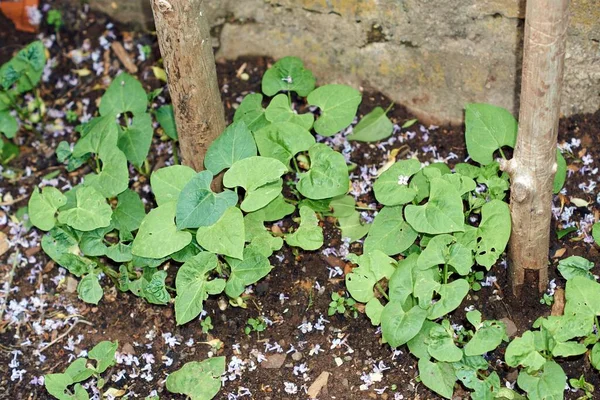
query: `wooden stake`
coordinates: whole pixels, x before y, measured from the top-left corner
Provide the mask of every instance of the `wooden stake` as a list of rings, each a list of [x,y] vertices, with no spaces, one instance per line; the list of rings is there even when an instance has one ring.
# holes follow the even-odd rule
[[[159,45],[167,76],[168,85],[173,105],[183,163],[199,171],[203,169],[203,162],[206,151],[211,142],[225,129],[224,110],[220,95],[208,22],[203,12],[203,0],[151,0]]]
[[[511,191],[510,202],[512,222],[512,231],[509,246],[509,270],[514,294],[518,296],[524,287],[537,287],[541,293],[546,289],[548,281],[548,264],[553,180],[556,170],[556,148],[565,52],[568,22],[568,0],[528,0],[526,11],[523,66],[518,135],[513,159],[501,162],[501,168],[511,175]]]

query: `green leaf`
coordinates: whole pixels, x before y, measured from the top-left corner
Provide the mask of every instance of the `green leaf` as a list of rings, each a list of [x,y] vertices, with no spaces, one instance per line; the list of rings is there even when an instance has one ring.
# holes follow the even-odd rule
[[[79,283],[77,287],[78,297],[86,303],[95,304],[97,305],[103,295],[103,291],[100,285],[98,275],[92,272],[84,276]]]
[[[111,149],[103,147],[99,156],[102,163],[102,171],[98,174],[89,174],[85,176],[84,185],[89,187],[93,187],[106,198],[111,198],[116,196],[128,188],[129,182],[129,173],[126,156],[122,151],[115,147]]]
[[[354,242],[360,239],[366,235],[369,231],[371,227],[371,224],[364,224],[361,220],[361,214],[353,209],[351,216],[342,217],[338,217],[338,220],[343,238],[348,238],[350,242]]]
[[[281,249],[283,242],[283,238],[272,236],[266,229],[263,223],[264,219],[264,215],[263,210],[259,210],[259,211],[247,214],[244,218],[245,232],[246,236],[245,241],[249,243],[260,253],[266,257],[270,257],[274,251]]]
[[[511,341],[508,346],[505,353],[505,360],[507,364],[513,368],[521,365],[532,371],[536,371],[541,369],[546,361],[544,357],[536,350],[534,334],[530,331],[526,331],[520,338],[516,338]]]
[[[381,322],[381,315],[383,311],[384,307],[381,303],[377,298],[373,298],[369,300],[365,306],[365,314],[369,317],[371,322],[373,326],[379,326]]]
[[[192,400],[209,400],[215,397],[221,388],[221,375],[225,373],[225,357],[213,357],[200,362],[195,361],[186,363],[182,368],[170,374],[166,381],[166,387],[169,392],[187,395]]]
[[[19,124],[15,117],[12,116],[9,111],[0,111],[0,132],[4,134],[6,138],[10,139],[14,138],[19,128]]]
[[[120,133],[118,139],[118,146],[123,152],[128,160],[134,165],[138,167],[142,165],[146,159],[151,144],[154,131],[151,116],[149,113],[141,113],[143,114],[134,115],[131,125],[123,129]]]
[[[295,206],[285,201],[284,195],[278,195],[275,199],[266,205],[265,207],[260,210],[262,213],[262,217],[264,221],[278,221],[284,218],[284,217],[293,213],[295,209]]]
[[[517,121],[510,112],[502,108],[487,104],[470,103],[465,108],[465,135],[467,147],[467,151],[473,160],[483,165],[490,164],[493,160],[493,156],[494,152],[504,146],[510,146],[514,149],[518,127]]]
[[[397,301],[402,304],[412,295],[413,291],[414,283],[413,279],[414,275],[413,271],[416,270],[418,255],[414,253],[398,262],[397,267],[391,277],[388,284],[389,294],[390,301]]]
[[[280,196],[283,188],[283,180],[281,179],[266,184],[251,191],[247,191],[244,199],[240,205],[241,209],[246,212],[253,212],[267,206],[271,202],[279,196]]]
[[[580,276],[595,281],[594,275],[589,271],[594,267],[594,263],[582,257],[578,256],[571,256],[567,258],[559,261],[558,265],[558,269],[562,276],[567,280],[571,279],[576,276]]]
[[[463,356],[463,353],[461,349],[455,345],[453,338],[454,331],[450,327],[446,330],[443,326],[437,325],[432,327],[429,333],[429,340],[428,351],[429,355],[438,361],[447,362],[457,362],[461,360]]]
[[[91,260],[85,257],[82,257],[75,254],[67,253],[59,256],[59,264],[65,267],[71,273],[78,277],[79,277],[91,270],[95,268],[97,264]]]
[[[565,306],[564,315],[571,315],[569,314],[581,315],[582,317],[591,319],[600,314],[600,304],[597,300],[600,296],[600,284],[585,277],[581,276],[574,276],[573,278],[567,281],[565,291],[566,304]]]
[[[355,201],[353,197],[349,195],[345,195],[343,196],[337,197],[332,200],[329,205],[333,210],[332,215],[337,218],[344,217],[349,217],[355,214]]]
[[[73,383],[83,381],[87,379],[93,375],[94,371],[95,370],[87,368],[87,359],[82,357],[77,359],[70,364],[67,368],[64,373],[69,376],[70,376]]]
[[[560,365],[553,361],[547,361],[542,367],[541,371],[530,373],[526,371],[520,371],[517,382],[520,388],[527,392],[528,400],[563,400],[567,378]]]
[[[460,175],[468,177],[472,179],[475,179],[479,177],[481,173],[481,168],[471,164],[465,163],[460,163],[456,164],[454,169],[456,173],[460,174]]]
[[[45,231],[51,230],[55,225],[56,221],[55,214],[59,208],[66,204],[67,199],[59,190],[53,187],[47,186],[42,189],[41,194],[35,187],[28,203],[28,213],[31,223],[38,228]]]
[[[471,271],[473,260],[471,250],[459,243],[455,243],[455,238],[449,234],[436,235],[430,240],[425,249],[420,255],[418,261],[418,267],[423,270],[440,265],[447,264],[453,267],[462,276],[468,275]]]
[[[426,320],[418,334],[406,343],[410,352],[410,353],[419,359],[424,358],[429,360],[430,356],[428,351],[429,333],[434,327],[439,326],[439,324]]]
[[[385,110],[380,107],[375,107],[372,111],[362,118],[360,122],[354,128],[352,133],[346,138],[349,140],[368,142],[373,142],[385,139],[393,133],[393,125],[387,116]]]
[[[475,258],[478,264],[484,266],[489,270],[503,253],[510,237],[511,229],[511,218],[508,204],[500,200],[492,200],[481,207],[481,214],[482,218],[477,231],[477,247],[475,251]]]
[[[125,244],[120,242],[109,246],[106,250],[106,256],[112,260],[118,263],[122,263],[132,261],[133,257],[131,250],[131,244]]]
[[[160,107],[156,110],[155,114],[157,121],[160,125],[167,136],[174,140],[178,140],[178,136],[176,128],[176,124],[174,116],[173,106],[170,104],[168,105],[164,105]]]
[[[421,169],[421,163],[415,159],[402,160],[397,162],[379,176],[373,186],[376,199],[382,204],[387,206],[402,205],[410,202],[417,196],[417,190],[413,187],[409,187],[408,182],[410,178]]]
[[[99,154],[104,148],[113,149],[117,147],[118,141],[118,126],[113,115],[92,118],[88,123],[81,125],[81,137],[77,142],[73,149],[72,153],[73,157],[82,157],[89,153]]]
[[[425,167],[414,175],[410,181],[409,188],[413,188],[417,191],[417,195],[414,200],[414,204],[418,204],[430,195],[430,180],[434,177],[439,177],[451,173],[450,168],[444,163],[434,163]],[[437,170],[439,174],[434,171]],[[426,174],[431,176],[429,178]]]
[[[431,180],[431,187],[429,200],[425,205],[419,206],[410,204],[405,207],[405,214],[406,220],[415,231],[432,234],[449,233],[459,231],[464,231],[464,224],[463,205],[461,197],[457,189],[441,178],[435,178]]]
[[[237,207],[229,207],[216,223],[207,227],[199,227],[196,234],[196,238],[199,245],[211,252],[239,259],[242,259],[245,239],[244,220],[242,213]]]
[[[117,199],[118,201],[117,206],[114,210],[112,216],[112,222],[116,229],[131,232],[137,230],[145,216],[145,206],[137,193],[129,189],[128,189],[118,195]]]
[[[600,222],[595,222],[592,228],[592,235],[597,245],[600,245]]]
[[[265,95],[272,96],[281,91],[295,91],[300,97],[305,97],[312,92],[315,86],[315,78],[310,70],[305,69],[303,63],[299,58],[289,56],[281,59],[265,72],[262,79],[262,90]]]
[[[469,291],[470,286],[466,279],[459,279],[447,284],[441,284],[437,291],[440,297],[438,301],[429,308],[427,319],[434,320],[443,316],[458,308]]]
[[[154,172],[151,176],[151,186],[158,206],[160,206],[169,202],[177,201],[181,192],[186,185],[196,176],[196,172],[192,168],[181,165],[174,165],[168,167],[162,168]]]
[[[267,257],[266,257],[253,247],[252,246],[244,248],[243,261],[227,257],[226,260],[231,269],[231,273],[225,287],[225,293],[232,298],[236,298],[242,294],[247,286],[255,283],[264,277],[270,272],[272,268]]]
[[[314,124],[314,128],[317,133],[323,136],[331,136],[344,129],[351,124],[356,114],[359,105],[362,100],[362,96],[360,92],[350,86],[334,84],[321,86],[310,93],[307,98],[308,104],[318,106],[321,111],[321,115]]]
[[[310,147],[309,154],[311,165],[310,170],[306,173],[301,174],[296,187],[303,196],[316,200],[334,197],[346,194],[348,192],[350,183],[345,159],[343,155],[335,151],[325,144],[318,143]]]
[[[364,252],[369,253],[375,250],[380,250],[386,254],[391,256],[402,252],[409,248],[416,240],[417,234],[403,218],[401,205],[392,207],[386,206],[376,216],[364,244]]]
[[[482,355],[485,353],[495,350],[501,343],[504,338],[506,338],[506,333],[505,326],[502,322],[494,321],[485,321],[481,327],[475,333],[469,342],[465,345],[464,350],[466,356]]]
[[[456,381],[454,370],[451,364],[443,362],[436,363],[432,362],[425,358],[421,358],[418,363],[419,372],[419,376],[424,385],[444,398],[451,399],[454,391],[454,385]]]
[[[177,272],[176,283],[177,296],[175,300],[175,309],[177,325],[182,325],[196,318],[203,311],[203,301],[207,299],[209,295],[217,294],[222,292],[225,286],[225,281],[221,279],[208,280],[208,274],[217,267],[218,260],[215,254],[208,252],[202,252],[192,258],[181,266]]]
[[[255,93],[253,94],[249,94],[245,96],[240,105],[236,110],[233,120],[236,122],[240,121],[244,122],[249,129],[254,132],[269,124],[265,116],[265,111],[262,106],[262,101],[263,97],[262,94]]]
[[[122,73],[115,77],[115,78],[102,97],[99,109],[100,115],[105,116],[116,116],[123,113],[130,112],[135,115],[145,113],[147,106],[147,95],[140,82],[129,74]]]
[[[258,156],[254,156],[240,160],[234,163],[230,169],[224,174],[223,181],[224,186],[231,188],[238,186],[243,188],[249,192],[254,191],[260,187],[279,180],[281,176],[287,172],[287,167],[278,160],[271,158]]]
[[[292,123],[301,127],[308,131],[313,127],[314,117],[312,113],[302,114],[298,114],[293,110],[291,109],[288,97],[284,94],[279,94],[272,99],[269,105],[266,109],[265,114],[266,119],[272,123],[282,123],[287,122]]]
[[[174,220],[177,206],[175,202],[169,202],[154,209],[144,217],[132,246],[132,255],[140,257],[159,259],[167,256],[182,249],[190,243],[192,239],[192,234],[185,231],[178,231]]]
[[[0,85],[6,90],[10,88],[16,83],[16,89],[17,93],[23,93],[32,90],[39,82],[42,76],[46,60],[46,53],[45,47],[42,41],[38,40],[31,43],[17,53],[18,54],[6,63],[0,66]]]
[[[76,192],[76,207],[60,212],[58,216],[58,221],[80,231],[90,231],[99,228],[109,226],[111,222],[112,209],[101,194],[92,187],[85,186],[79,188]]]
[[[171,299],[170,295],[166,287],[165,281],[167,276],[167,272],[163,270],[153,272],[148,281],[144,275],[143,279],[140,296],[146,299],[151,304],[165,305],[169,303]]]
[[[261,156],[274,158],[280,161],[287,166],[289,166],[290,161],[297,153],[308,150],[315,142],[313,135],[303,127],[291,122],[281,122],[268,125],[256,131],[254,137],[257,146]]]
[[[115,354],[118,347],[118,341],[113,342],[109,341],[102,341],[96,345],[89,351],[88,356],[91,359],[96,361],[96,372],[101,374],[105,371],[111,366],[115,365]]]
[[[323,244],[323,234],[322,229],[318,224],[318,219],[313,210],[305,206],[301,206],[299,211],[301,220],[299,228],[291,234],[288,234],[285,238],[286,243],[290,246],[295,247],[299,247],[305,250],[310,251],[319,249]]]
[[[257,155],[257,148],[251,132],[244,122],[240,121],[229,125],[221,135],[214,140],[208,149],[205,156],[204,163],[207,169],[216,175],[223,170],[230,167],[237,161]]]
[[[374,297],[373,290],[376,283],[384,278],[390,279],[394,273],[395,269],[395,261],[379,250],[375,250],[372,252],[359,256],[357,262],[360,266],[353,269],[351,273],[347,274],[345,279],[347,288],[352,297],[356,300],[363,303],[367,303]]]
[[[567,166],[566,161],[563,156],[560,150],[557,147],[557,153],[556,157],[557,169],[556,173],[554,177],[553,186],[553,193],[558,194],[564,185],[567,175]]]
[[[597,370],[600,370],[600,343],[596,343],[592,348],[592,349],[589,356],[590,362]]]
[[[79,239],[78,234],[69,227],[64,226],[62,227],[55,227],[45,235],[42,237],[41,246],[45,253],[54,261],[61,265],[60,261],[61,257],[66,254],[71,254],[76,255],[81,253],[78,245]]]
[[[176,221],[178,229],[195,228],[202,226],[209,226],[217,222],[227,208],[237,205],[238,197],[236,193],[228,190],[218,193],[211,191],[211,184],[214,175],[209,171],[201,171],[194,176],[184,187],[179,196],[176,208]]]
[[[74,400],[74,398],[71,394],[67,394],[66,391],[70,385],[74,383],[70,375],[66,373],[56,373],[54,374],[48,374],[44,376],[44,385],[49,394],[59,400]]]
[[[394,301],[389,301],[383,309],[381,316],[381,326],[383,338],[391,347],[395,348],[406,343],[418,334],[426,319],[427,315],[427,311],[418,306],[413,307],[405,313],[401,303]]]

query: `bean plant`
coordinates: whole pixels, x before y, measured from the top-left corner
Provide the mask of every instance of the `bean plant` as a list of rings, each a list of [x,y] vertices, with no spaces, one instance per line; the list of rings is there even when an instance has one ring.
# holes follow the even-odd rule
[[[103,298],[102,277],[108,277],[122,292],[130,292],[156,305],[174,303],[176,323],[180,325],[198,319],[209,296],[226,295],[233,305],[244,305],[246,288],[264,278],[272,269],[269,258],[284,245],[311,252],[322,248],[324,239],[320,220],[325,216],[335,217],[343,237],[362,242],[362,254],[351,254],[346,258],[356,266],[346,277],[346,288],[352,299],[332,298],[330,312],[363,309],[373,325],[381,327],[382,340],[393,348],[405,345],[418,360],[420,381],[443,398],[452,398],[457,381],[470,390],[472,399],[517,399],[521,396],[501,384],[499,375],[491,369],[484,356],[508,340],[503,322],[483,319],[481,312],[471,309],[465,316],[470,325],[464,329],[452,324],[449,316],[463,303],[471,288],[478,289],[477,280],[499,260],[507,245],[511,229],[510,212],[506,200],[509,183],[496,158],[515,144],[518,123],[507,110],[482,103],[466,106],[466,143],[472,163],[459,163],[451,170],[445,163],[422,163],[412,157],[385,164],[374,184],[374,196],[380,206],[372,224],[364,223],[353,196],[349,196],[349,168],[343,155],[315,139],[334,135],[352,124],[363,96],[352,87],[334,84],[316,87],[314,76],[297,57],[285,57],[273,65],[262,78],[262,93],[247,94],[237,109],[232,123],[208,148],[201,173],[182,165],[163,166],[150,174],[150,210],[130,187],[129,165],[149,173],[147,156],[153,137],[152,120],[145,91],[136,79],[124,73],[116,77],[101,99],[98,116],[78,128],[81,137],[75,144],[61,143],[56,153],[70,171],[89,164],[93,170],[81,183],[64,193],[50,186],[33,192],[28,206],[32,224],[48,233],[42,239],[42,248],[58,264],[80,279],[77,291],[83,301],[96,304]],[[518,385],[533,399],[553,398],[566,380],[550,357],[580,354],[592,344],[592,364],[598,365],[600,349],[592,329],[600,312],[585,300],[598,286],[589,277],[575,276],[567,284],[567,311],[563,328],[557,330],[554,319],[541,319],[536,325],[537,333],[530,332],[507,347],[506,364],[523,366]],[[184,379],[184,372],[172,374],[167,381],[168,390],[198,398],[211,398],[218,391],[224,360],[219,357],[181,370],[214,370],[208,396],[195,380]],[[377,107],[362,119],[347,139],[368,142],[377,141],[392,135],[393,126],[384,109]],[[178,139],[169,106],[153,112],[170,138]],[[318,114],[295,112],[290,101],[293,94],[319,110]],[[295,225],[285,232],[268,230],[266,226],[291,215]],[[176,270],[174,300],[166,283],[168,265]],[[561,189],[566,173],[560,163],[554,189]],[[223,191],[212,191],[214,177],[222,173]],[[257,330],[250,322],[248,331]],[[570,341],[577,336],[583,343]]]
[[[3,147],[9,143],[5,139],[11,139],[15,137],[20,125],[27,129],[32,129],[34,124],[40,121],[45,112],[45,106],[36,88],[41,79],[46,61],[46,51],[42,41],[34,41],[16,54],[12,59],[0,66],[0,132],[5,136],[0,138],[0,151],[3,151]],[[33,96],[28,99],[24,95],[33,91]]]

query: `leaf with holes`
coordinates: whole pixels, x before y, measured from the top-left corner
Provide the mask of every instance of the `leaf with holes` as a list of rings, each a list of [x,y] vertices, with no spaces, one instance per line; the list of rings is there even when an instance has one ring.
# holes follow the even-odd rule
[[[500,200],[492,200],[481,207],[481,221],[477,230],[477,247],[475,251],[475,258],[478,264],[484,266],[489,270],[503,253],[510,237],[511,229],[511,219],[509,207],[506,203]]]

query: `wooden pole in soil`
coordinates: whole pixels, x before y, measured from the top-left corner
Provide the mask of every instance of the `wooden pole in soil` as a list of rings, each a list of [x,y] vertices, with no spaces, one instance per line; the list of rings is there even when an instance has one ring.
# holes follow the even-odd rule
[[[540,293],[546,289],[548,281],[548,264],[553,180],[556,170],[556,147],[565,54],[569,0],[528,0],[526,10],[523,64],[518,133],[514,156],[510,161],[501,161],[501,168],[511,176],[511,190],[510,201],[512,229],[509,247],[509,270],[513,293],[519,297],[523,289],[537,286]]]
[[[220,95],[208,22],[203,12],[203,0],[151,0],[152,7],[160,49],[166,71],[169,90],[173,105],[183,163],[199,171],[203,169],[204,156],[209,145],[225,128],[224,110]]]

